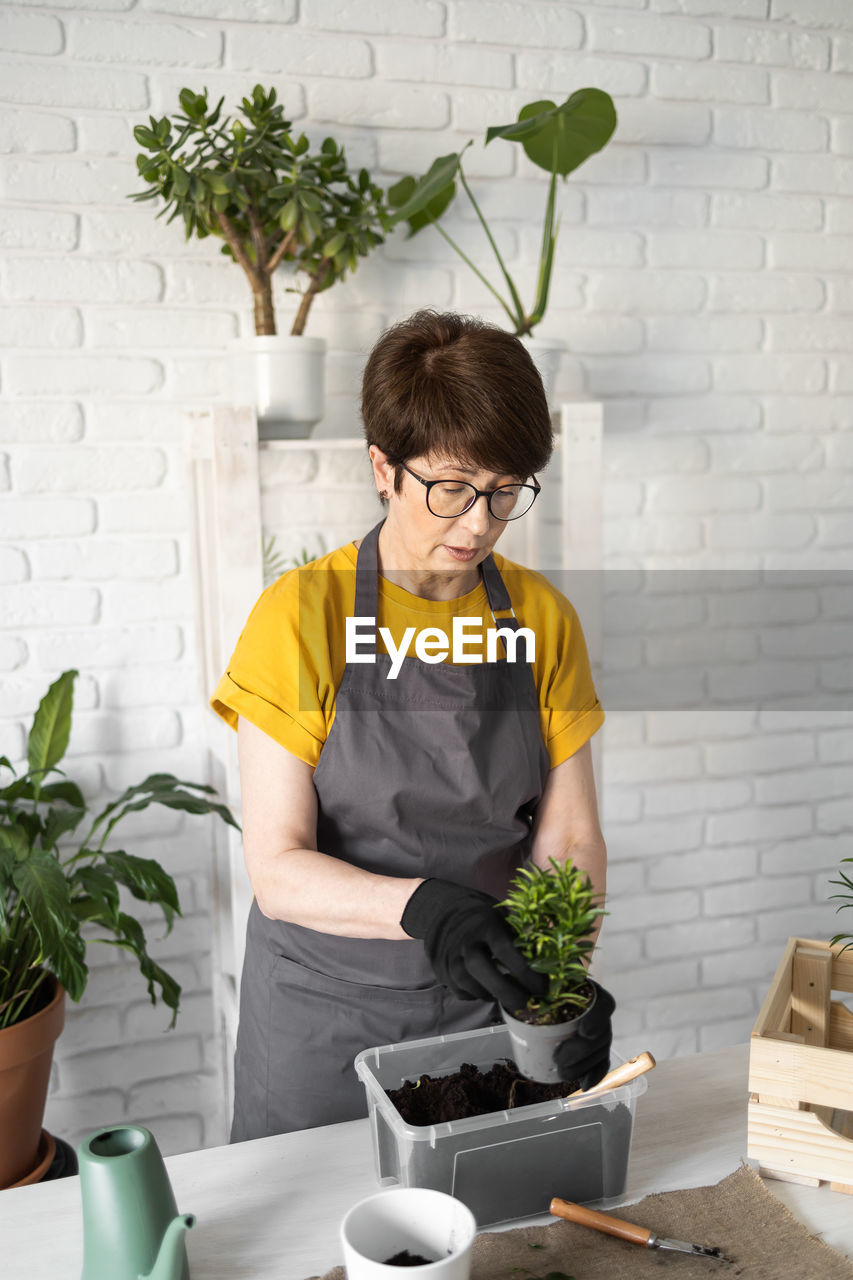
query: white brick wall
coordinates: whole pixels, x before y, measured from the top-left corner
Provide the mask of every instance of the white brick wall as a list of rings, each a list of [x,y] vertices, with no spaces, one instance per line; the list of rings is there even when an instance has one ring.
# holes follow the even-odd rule
[[[473,187],[527,292],[533,283],[545,177],[505,144],[480,147],[484,127],[509,120],[526,101],[595,84],[614,94],[621,119],[614,142],[564,185],[562,234],[546,331],[568,340],[557,394],[601,398],[606,404],[606,587],[618,606],[626,570],[847,571],[853,546],[853,321],[853,9],[844,0],[101,0],[55,0],[44,13],[28,3],[0,5],[0,673],[0,750],[20,759],[31,710],[51,678],[71,664],[82,670],[70,762],[88,794],[100,800],[157,767],[201,779],[204,694],[196,668],[184,435],[185,411],[227,396],[221,349],[249,325],[248,286],[211,242],[184,244],[180,233],[124,198],[136,186],[132,124],[173,107],[183,84],[236,100],[258,79],[276,85],[291,117],[315,138],[334,132],[385,183],[476,136],[467,164]],[[788,932],[828,935],[837,926],[826,881],[850,849],[853,742],[849,669],[851,602],[843,580],[774,596],[743,578],[738,610],[722,599],[707,618],[694,600],[649,593],[638,633],[610,613],[605,675],[616,678],[605,734],[603,811],[611,858],[610,904],[600,955],[600,972],[619,997],[619,1047],[681,1054],[744,1039]],[[222,1140],[209,976],[209,829],[162,811],[129,823],[128,843],[163,859],[178,877],[186,917],[159,946],[185,986],[185,1010],[170,1036],[128,961],[94,947],[92,980],[59,1045],[47,1123],[73,1140],[98,1123],[125,1117],[151,1124],[168,1151]],[[397,238],[315,306],[309,328],[330,341],[328,435],[357,433],[357,386],[364,355],[383,326],[424,303],[503,317],[437,235]],[[265,458],[263,512],[283,555],[322,551],[368,525],[377,509],[364,495],[362,455],[305,454]],[[459,201],[447,226],[485,262],[475,220]],[[792,662],[815,619],[822,625],[811,665]],[[759,625],[742,603],[769,604],[777,613]],[[276,291],[283,322],[295,305],[280,279]],[[648,700],[622,705],[618,691],[648,688]],[[809,697],[795,710],[784,699],[799,686]]]

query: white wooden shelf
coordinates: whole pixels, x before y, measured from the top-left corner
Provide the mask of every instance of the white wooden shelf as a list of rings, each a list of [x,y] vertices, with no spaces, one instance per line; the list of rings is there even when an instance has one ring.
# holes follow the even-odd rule
[[[309,438],[271,440],[259,440],[258,445],[259,452],[293,451],[316,450],[338,450],[348,448],[358,449],[364,451],[365,447],[364,439],[360,437],[322,438],[307,437]]]

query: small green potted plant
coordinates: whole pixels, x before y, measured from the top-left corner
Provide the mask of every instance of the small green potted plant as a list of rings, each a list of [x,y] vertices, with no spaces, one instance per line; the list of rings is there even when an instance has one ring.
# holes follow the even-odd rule
[[[596,991],[587,974],[587,964],[594,946],[594,935],[603,911],[595,894],[589,875],[575,866],[569,858],[564,864],[552,858],[548,870],[533,864],[521,868],[512,879],[506,899],[498,904],[515,936],[516,946],[533,969],[548,978],[548,990],[544,995],[530,998],[524,1009],[501,1012],[510,1034],[516,1063],[522,1075],[541,1082],[560,1080],[554,1054],[560,1044],[578,1033],[580,1020],[593,1007]]]
[[[853,880],[844,870],[839,870],[839,878],[830,880],[830,884],[838,886],[843,892],[830,895],[831,900],[841,900],[841,905],[835,910],[839,912],[845,909],[853,909]],[[849,948],[853,948],[853,933],[839,933],[832,938],[830,945],[834,946],[840,943],[844,944],[841,949],[842,953]],[[840,860],[845,863],[853,863],[853,857],[848,857]]]
[[[180,781],[168,773],[154,774],[126,790],[93,817],[79,787],[58,766],[68,748],[76,671],[68,670],[51,685],[36,711],[28,739],[28,769],[18,777],[8,757],[0,756],[0,769],[12,775],[0,789],[0,1188],[35,1178],[41,1160],[49,1164],[47,1141],[41,1129],[54,1043],[63,1028],[65,994],[79,1002],[87,985],[86,945],[96,941],[128,950],[137,961],[153,1004],[159,997],[172,1012],[171,1026],[178,1015],[181,987],[150,955],[144,927],[133,913],[126,896],[161,909],[167,934],[181,911],[175,882],[159,863],[110,846],[113,832],[126,815],[157,804],[192,814],[214,814],[236,828],[230,809],[213,799],[211,786]]]
[[[291,568],[299,568],[311,562],[314,558],[304,546],[300,550],[300,557],[287,557],[278,549],[275,535],[271,533],[263,538],[262,551],[263,579],[265,587],[270,585]]]
[[[501,255],[485,217],[467,181],[462,166],[463,154],[474,143],[470,140],[461,151],[437,158],[425,175],[418,179],[408,175],[389,190],[389,198],[396,210],[393,220],[408,222],[409,238],[431,224],[479,278],[506,314],[512,330],[524,341],[539,366],[549,399],[562,345],[555,340],[538,340],[532,336],[535,328],[544,318],[547,307],[559,226],[556,216],[558,175],[562,180],[608,143],[617,126],[617,115],[611,96],[598,88],[583,88],[573,93],[559,106],[549,100],[539,100],[523,106],[515,123],[487,128],[484,146],[497,138],[520,143],[529,159],[551,176],[546,199],[535,297],[531,309],[527,309]],[[492,250],[504,282],[505,292],[501,293],[449,235],[438,220],[455,197],[457,177],[474,210]]]
[[[386,195],[364,168],[350,172],[343,147],[329,136],[315,149],[303,132],[296,136],[274,89],[258,85],[242,101],[237,118],[222,115],[223,99],[209,109],[207,91],[180,90],[180,111],[134,128],[135,141],[143,148],[136,163],[146,189],[131,195],[133,201],[162,201],[159,216],[182,220],[186,239],[215,236],[223,240],[222,253],[243,268],[253,296],[255,337],[235,342],[235,396],[255,404],[264,437],[306,435],[322,416],[325,340],[303,336],[313,299],[356,270],[359,260],[381,244],[392,223]],[[277,333],[272,280],[283,263],[292,267],[293,278],[305,280],[305,288],[287,287],[301,296],[289,337]]]

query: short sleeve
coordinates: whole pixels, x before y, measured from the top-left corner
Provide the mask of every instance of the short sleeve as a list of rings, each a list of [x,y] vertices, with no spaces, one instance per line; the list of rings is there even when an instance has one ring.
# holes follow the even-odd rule
[[[586,641],[578,614],[570,601],[549,583],[542,603],[543,615],[537,626],[537,638],[543,637],[541,667],[537,672],[543,733],[553,768],[562,763],[583,746],[604,723],[605,716],[594,685]]]
[[[548,739],[547,743],[552,769],[576,753],[594,734],[604,722],[605,716],[602,706],[596,697],[594,705]]]
[[[292,753],[312,766],[317,764],[327,733],[322,694],[323,677],[315,667],[307,671],[301,637],[297,571],[283,576],[262,594],[252,611],[240,635],[229,663],[210,700],[210,707],[235,730],[240,716],[251,722]],[[309,651],[323,653],[323,646]]]

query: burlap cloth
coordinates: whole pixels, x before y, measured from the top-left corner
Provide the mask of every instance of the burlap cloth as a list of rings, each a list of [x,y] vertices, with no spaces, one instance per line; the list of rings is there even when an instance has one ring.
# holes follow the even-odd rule
[[[533,1280],[558,1271],[580,1280],[662,1280],[667,1273],[675,1280],[735,1280],[853,1280],[853,1263],[810,1234],[768,1190],[750,1166],[744,1165],[714,1186],[652,1195],[637,1203],[611,1212],[626,1220],[649,1227],[659,1235],[720,1248],[733,1264],[643,1248],[561,1220],[542,1226],[478,1234],[473,1247],[472,1280]],[[328,1271],[322,1280],[346,1280],[343,1266]]]

